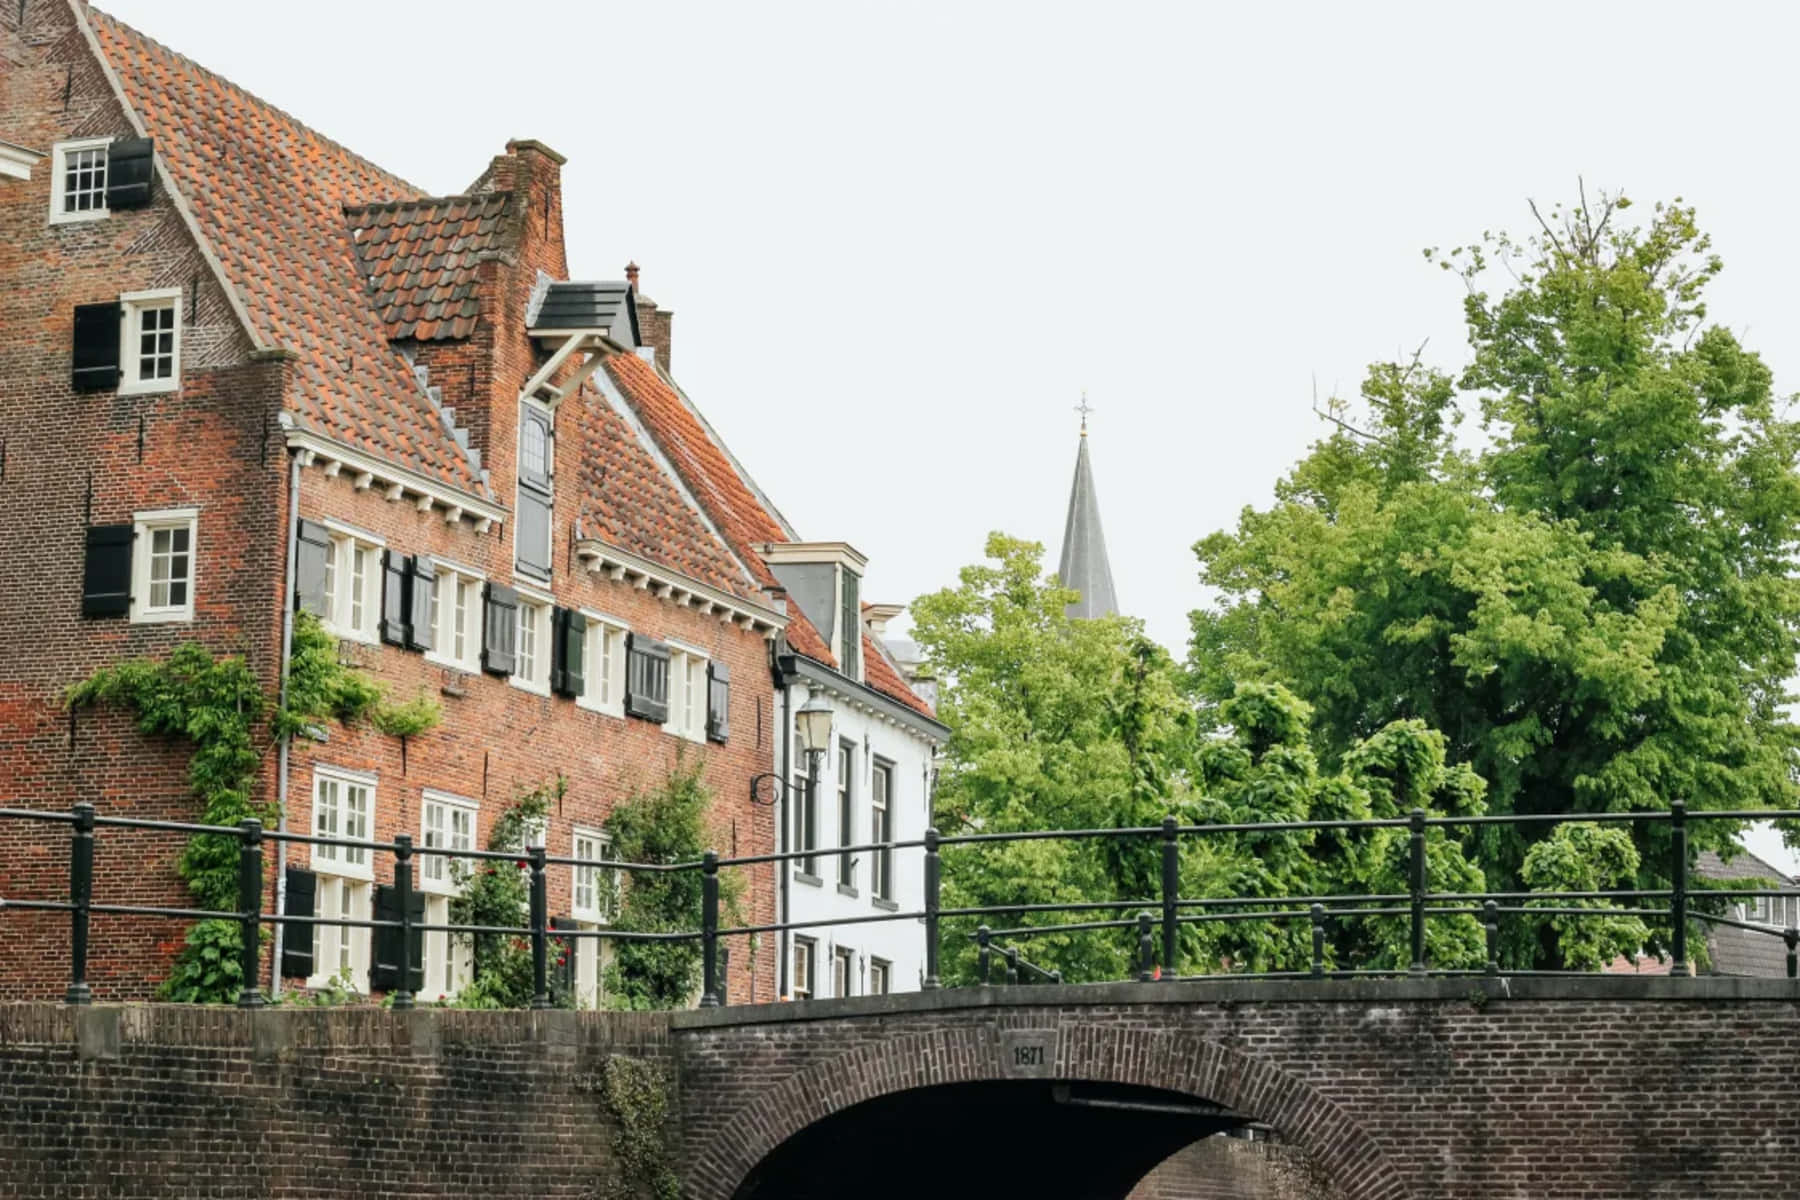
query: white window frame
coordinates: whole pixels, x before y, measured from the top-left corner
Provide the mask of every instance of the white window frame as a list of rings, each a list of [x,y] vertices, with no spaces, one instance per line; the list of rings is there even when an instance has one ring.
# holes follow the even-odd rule
[[[854,995],[854,986],[857,970],[857,955],[853,948],[842,946],[834,946],[832,952],[832,985],[834,998],[845,998]]]
[[[867,956],[867,981],[864,994],[875,995],[889,994],[892,990],[893,978],[893,966],[892,961],[873,956]],[[877,973],[881,978],[881,985],[879,989],[874,985]]]
[[[435,576],[433,610],[433,649],[425,654],[429,661],[470,673],[479,673],[482,632],[484,576],[475,570],[434,558]],[[467,589],[463,618],[464,651],[460,657],[455,653],[455,589],[458,585]]]
[[[341,638],[372,644],[379,644],[382,597],[384,540],[378,536],[327,518],[323,523],[330,533],[332,561],[328,569],[331,576],[327,610],[323,623],[327,631]],[[360,627],[352,622],[355,580],[352,568],[353,555],[359,548],[366,552],[366,565],[362,588],[363,621]]]
[[[478,832],[478,802],[459,796],[426,788],[421,794],[419,847],[429,847],[441,833],[446,849],[474,850]],[[414,873],[419,891],[440,895],[455,895],[459,890],[453,864],[468,860],[436,855],[416,855],[417,869]],[[432,810],[438,810],[442,823],[433,827]]]
[[[441,931],[426,931],[423,935],[423,965],[425,986],[420,998],[429,997],[435,987],[439,999],[450,1000],[472,981],[473,938]],[[425,893],[425,924],[440,925],[450,923],[450,895]]]
[[[812,938],[801,936],[794,936],[792,949],[793,963],[791,992],[794,1001],[813,999],[817,994],[817,981],[816,977],[818,950],[818,942]]]
[[[595,937],[570,938],[571,950],[575,957],[575,1007],[582,1009],[600,1009],[604,993],[605,943],[603,939]],[[600,925],[577,918],[577,927],[582,930],[598,929]]]
[[[616,869],[576,866],[571,869],[571,915],[577,920],[597,927],[611,924],[616,918],[621,898],[620,874]],[[602,830],[577,825],[572,831],[571,858],[599,861],[615,861],[610,839]],[[584,904],[582,894],[585,888],[588,894]]]
[[[315,973],[306,980],[309,988],[322,988],[341,978],[348,990],[366,992],[370,928],[321,923],[314,926]],[[321,873],[316,914],[322,918],[348,917],[365,920],[372,919],[372,881],[347,875]]]
[[[890,843],[895,840],[893,828],[893,787],[897,772],[893,761],[870,754],[870,825],[869,842],[874,843]],[[893,900],[892,850],[875,850],[870,852],[870,891],[872,900]]]
[[[626,674],[626,637],[630,629],[625,621],[583,608],[581,613],[588,621],[584,646],[584,688],[576,703],[581,707],[607,715],[623,718]]]
[[[706,739],[706,719],[708,699],[707,676],[708,655],[696,648],[672,640],[667,642],[670,650],[668,708],[668,715],[663,727],[667,732],[704,745]]]
[[[312,835],[371,840],[377,800],[377,776],[372,773],[319,764],[313,768],[312,800]],[[373,849],[327,845],[313,845],[310,850],[314,872],[368,881],[373,879]],[[347,803],[351,787],[362,789],[366,795],[366,804],[357,822]],[[322,799],[328,784],[336,785],[332,807],[336,811],[335,820],[328,825],[323,819]]]
[[[198,508],[188,507],[137,512],[133,514],[134,536],[132,559],[132,587],[129,621],[133,623],[191,622],[194,618],[198,576]],[[159,531],[185,529],[188,534],[186,598],[181,605],[151,606],[154,534]]]
[[[514,657],[514,671],[508,678],[513,686],[538,695],[550,696],[549,678],[554,646],[553,613],[554,601],[548,596],[518,588],[514,585],[518,595],[518,623]],[[528,662],[525,648],[526,638],[526,613],[529,608],[536,614],[537,626],[533,633],[532,651]]]
[[[51,203],[49,220],[52,225],[82,222],[106,218],[111,214],[105,203],[105,179],[110,177],[110,154],[104,155],[105,171],[100,190],[100,201],[98,207],[72,212],[63,211],[67,196],[66,185],[67,157],[73,153],[98,149],[104,151],[108,150],[113,139],[108,137],[73,140],[55,144],[52,148]]]
[[[120,328],[120,379],[117,390],[120,395],[163,393],[178,390],[181,380],[182,290],[177,287],[121,294],[119,298],[122,309]],[[141,376],[141,321],[147,312],[165,310],[172,312],[171,373],[167,378],[145,378]]]

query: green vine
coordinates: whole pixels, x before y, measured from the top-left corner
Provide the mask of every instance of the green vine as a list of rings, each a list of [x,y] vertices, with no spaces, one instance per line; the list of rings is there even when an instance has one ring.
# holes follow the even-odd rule
[[[194,748],[187,773],[202,824],[232,826],[249,817],[270,825],[277,816],[273,803],[255,801],[255,779],[261,759],[253,730],[270,709],[256,677],[240,655],[218,658],[197,643],[185,643],[163,661],[132,660],[99,670],[67,690],[64,701],[71,710],[107,703],[132,710],[140,733],[187,740]],[[437,707],[424,697],[401,706],[387,706],[379,685],[338,662],[335,641],[312,615],[303,612],[296,618],[285,703],[268,716],[273,740],[315,733],[320,723],[333,718],[349,725],[365,719],[382,729],[382,712],[399,713],[409,732],[421,732],[438,721]],[[239,957],[241,938],[235,921],[200,920],[191,929],[159,993],[166,999],[187,1002],[229,1002],[243,986]],[[237,906],[237,842],[223,835],[201,834],[188,840],[176,865],[197,908],[229,911]]]
[[[613,1138],[613,1157],[620,1174],[603,1195],[608,1200],[677,1200],[680,1193],[679,1179],[671,1164],[670,1126],[671,1090],[667,1073],[651,1061],[614,1054],[603,1066],[604,1104],[616,1122]]]
[[[532,829],[542,827],[553,802],[560,802],[566,791],[566,781],[559,775],[555,780],[519,794],[497,818],[490,832],[487,850],[521,855],[515,864],[488,860],[474,866],[452,859],[451,876],[459,891],[450,901],[451,924],[522,928],[529,920],[529,877],[524,856]],[[528,1008],[534,996],[534,968],[528,941],[519,935],[475,934],[472,979],[454,998],[455,1007],[483,1009]],[[575,998],[560,969],[548,973],[552,1003],[558,1007],[573,1007]],[[552,938],[550,960],[553,967],[565,967],[571,948],[566,939]]]

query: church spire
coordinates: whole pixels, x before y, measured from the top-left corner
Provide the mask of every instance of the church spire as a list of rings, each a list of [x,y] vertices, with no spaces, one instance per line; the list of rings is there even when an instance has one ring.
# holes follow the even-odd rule
[[[1064,586],[1078,591],[1081,597],[1067,609],[1071,617],[1088,618],[1117,613],[1117,604],[1100,519],[1088,448],[1087,417],[1091,410],[1084,392],[1077,410],[1081,415],[1081,434],[1061,553],[1059,576]]]

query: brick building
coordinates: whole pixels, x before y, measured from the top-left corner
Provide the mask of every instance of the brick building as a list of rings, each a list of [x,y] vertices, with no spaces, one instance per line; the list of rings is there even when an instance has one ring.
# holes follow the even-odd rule
[[[461,195],[434,198],[79,0],[31,0],[0,10],[0,491],[7,529],[0,543],[0,803],[193,819],[184,747],[140,737],[126,713],[64,709],[66,687],[123,657],[163,657],[185,641],[243,656],[273,698],[283,678],[294,611],[316,612],[348,661],[377,677],[397,700],[425,694],[442,706],[442,724],[412,739],[335,726],[263,755],[256,787],[292,830],[478,847],[512,796],[560,776],[568,790],[543,835],[551,855],[601,856],[604,820],[617,800],[698,755],[712,793],[711,834],[722,854],[774,849],[776,813],[752,799],[752,779],[776,767],[775,671],[788,649],[789,610],[779,582],[708,514],[610,378],[633,378],[668,389],[670,312],[639,301],[632,283],[569,280],[558,154],[535,141],[510,141]],[[270,902],[287,912],[366,916],[392,865],[382,855],[314,854],[296,845],[270,863]],[[183,933],[179,924],[95,917],[91,977],[101,998],[139,998],[153,989]],[[96,901],[182,903],[169,838],[102,831]],[[66,969],[67,921],[8,914],[0,997],[56,995]],[[56,898],[65,892],[66,835],[0,827],[0,896]],[[320,984],[340,966],[362,987],[368,938],[321,925],[311,946],[284,945],[284,973]],[[568,869],[551,875],[551,911],[577,923],[604,923],[607,889]],[[775,957],[744,946],[731,954],[730,1002],[774,998]],[[454,990],[467,975],[466,956],[442,936],[425,939],[425,994]],[[745,871],[742,917],[760,924],[775,918],[774,870]],[[432,920],[442,920],[444,882],[424,868]],[[578,986],[592,999],[599,964],[578,955]]]

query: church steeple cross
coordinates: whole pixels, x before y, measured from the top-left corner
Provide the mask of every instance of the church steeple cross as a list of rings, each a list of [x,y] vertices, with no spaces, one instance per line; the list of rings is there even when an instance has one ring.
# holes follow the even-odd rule
[[[1087,433],[1087,420],[1088,414],[1096,410],[1088,404],[1085,388],[1082,393],[1080,404],[1074,408],[1081,415],[1081,436],[1085,437]]]

